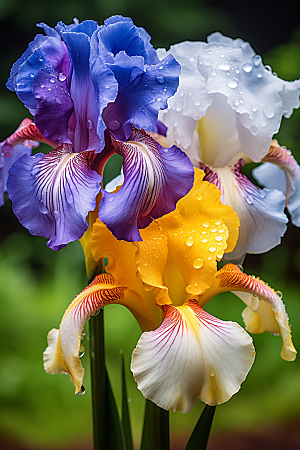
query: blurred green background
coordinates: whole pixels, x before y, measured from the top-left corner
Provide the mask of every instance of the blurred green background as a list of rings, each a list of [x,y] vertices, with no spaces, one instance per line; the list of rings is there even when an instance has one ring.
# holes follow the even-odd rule
[[[86,371],[85,379],[86,395],[81,397],[74,396],[74,389],[67,376],[50,376],[43,371],[42,354],[46,346],[46,335],[51,328],[58,326],[65,309],[73,298],[86,284],[83,254],[79,243],[74,243],[57,253],[48,249],[43,238],[34,237],[21,227],[11,211],[11,206],[9,200],[0,211],[1,230],[0,243],[0,295],[1,319],[0,330],[1,348],[0,371],[0,443],[19,442],[19,448],[42,449],[89,449],[92,433],[88,350],[82,361]],[[289,9],[274,10],[271,2],[264,3],[265,11],[257,1],[242,6],[240,2],[192,0],[140,1],[135,0],[71,1],[52,0],[46,4],[36,1],[0,0],[1,69],[0,74],[0,141],[10,134],[28,113],[16,96],[4,87],[11,65],[23,52],[36,33],[35,23],[44,21],[53,27],[59,19],[69,24],[75,16],[80,19],[93,18],[100,23],[114,13],[131,16],[136,25],[145,27],[151,35],[155,47],[165,47],[183,40],[205,40],[207,35],[218,30],[232,37],[240,37],[247,40],[280,77],[290,80],[300,77],[300,35],[299,18],[290,4]],[[257,354],[255,363],[240,392],[227,403],[217,408],[213,433],[232,432],[238,430],[259,430],[273,423],[280,426],[300,418],[300,378],[299,361],[288,363],[280,359],[280,338],[265,334],[254,337]],[[300,348],[300,264],[299,231],[290,225],[281,245],[265,255],[248,256],[244,265],[246,273],[258,275],[276,289],[282,291],[292,325],[295,348]],[[120,399],[120,363],[119,350],[123,348],[127,367],[128,392],[136,443],[141,433],[144,400],[137,389],[129,368],[131,353],[140,335],[139,327],[127,309],[113,305],[105,308],[107,359],[109,373],[116,397]],[[221,319],[238,321],[242,326],[241,313],[244,305],[234,296],[226,293],[211,301],[207,309]],[[291,150],[300,163],[300,112],[296,110],[291,119],[284,119],[277,139]],[[171,412],[171,424],[174,442],[185,442],[204,406],[198,401],[193,411],[186,415]],[[88,348],[87,335],[82,343]]]

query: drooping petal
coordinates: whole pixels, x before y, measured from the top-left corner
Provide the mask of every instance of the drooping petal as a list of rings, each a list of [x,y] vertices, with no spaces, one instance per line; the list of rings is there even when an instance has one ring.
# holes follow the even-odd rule
[[[267,251],[279,244],[286,229],[287,218],[284,213],[285,201],[284,195],[280,191],[267,189],[259,189],[243,174],[242,169],[244,161],[241,159],[233,166],[215,169],[202,164],[199,165],[206,173],[205,180],[215,184],[220,190],[222,194],[221,200],[225,204],[229,204],[237,213],[241,222],[238,241],[236,246],[231,253],[226,254],[225,259],[229,262],[234,262],[239,263],[243,262],[246,253],[262,253]]]
[[[45,144],[49,145],[54,148],[58,145],[54,142],[45,138],[41,133],[32,120],[26,117],[21,123],[15,132],[4,141],[4,144],[13,147],[21,143],[28,147],[34,147],[38,146],[38,142],[47,143]]]
[[[48,335],[48,346],[44,353],[44,367],[47,372],[51,374],[58,374],[67,373],[74,384],[76,389],[75,394],[79,393],[81,389],[84,372],[82,365],[79,358],[79,353],[83,329],[86,322],[90,316],[94,314],[105,305],[111,303],[116,302],[124,297],[125,288],[117,283],[110,274],[102,274],[94,278],[92,283],[75,298],[66,311],[61,322],[59,330],[53,328]]]
[[[220,191],[210,183],[202,182],[203,172],[195,168],[195,181],[192,190],[183,198],[179,201],[176,210],[170,214],[158,220],[159,225],[168,238],[168,247],[176,265],[185,280],[186,292],[193,296],[202,294],[210,285],[217,269],[216,260],[221,260],[224,253],[233,249],[237,239],[239,222],[237,215],[229,206],[224,206],[220,200]]]
[[[240,385],[245,379],[253,363],[255,353],[251,337],[236,323],[222,321],[205,312],[195,300],[188,300],[182,307],[175,307],[168,305],[163,306],[165,318],[161,326],[155,331],[143,333],[132,356],[131,369],[139,389],[145,397],[164,409],[188,413],[193,407],[197,398],[210,405],[220,404],[225,402],[240,389]]]
[[[57,251],[71,241],[78,240],[87,229],[86,217],[89,211],[95,210],[96,202],[96,196],[100,190],[101,176],[89,168],[89,163],[94,154],[93,152],[84,152],[80,154],[73,153],[67,145],[62,145],[46,155],[40,153],[31,157],[24,155],[11,167],[8,182],[8,192],[13,204],[13,210],[22,225],[27,228],[31,234],[45,237],[51,240],[46,245]]]
[[[288,317],[285,311],[284,305],[281,299],[281,293],[277,293],[270,287],[260,279],[243,273],[238,267],[232,264],[227,264],[215,275],[215,279],[211,286],[205,293],[200,301],[201,305],[205,305],[209,299],[221,292],[232,291],[244,301],[248,306],[243,313],[243,317],[248,331],[255,333],[259,333],[266,331],[273,333],[280,334],[283,342],[281,353],[281,357],[286,360],[294,360],[297,353],[292,342],[290,329],[288,321]],[[254,297],[258,297],[259,301]]]
[[[103,192],[103,198],[100,204],[99,217],[118,239],[130,241],[140,241],[141,239],[138,229],[147,227],[151,221],[168,213],[175,209],[177,201],[189,192],[193,183],[194,173],[192,165],[187,156],[178,147],[164,148],[142,130],[134,129],[129,142],[123,143],[113,139],[113,145],[115,149],[124,159],[123,167],[124,171],[124,184],[118,192],[114,193]]]
[[[283,147],[279,146],[276,140],[273,140],[268,153],[261,161],[266,163],[254,169],[252,173],[255,179],[264,186],[282,191],[286,198],[286,202],[287,208],[291,216],[291,220],[294,225],[300,226],[300,168],[290,151]]]

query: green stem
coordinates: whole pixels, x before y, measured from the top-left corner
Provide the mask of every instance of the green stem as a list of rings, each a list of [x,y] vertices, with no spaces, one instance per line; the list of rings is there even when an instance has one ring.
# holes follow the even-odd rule
[[[146,399],[146,407],[145,414],[144,427],[142,439],[141,450],[170,450],[169,427],[169,411],[164,410],[160,408],[150,401]]]

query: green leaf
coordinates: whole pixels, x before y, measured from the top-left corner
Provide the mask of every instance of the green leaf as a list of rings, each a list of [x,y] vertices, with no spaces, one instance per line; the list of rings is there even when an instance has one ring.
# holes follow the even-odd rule
[[[204,450],[206,449],[212,423],[216,407],[217,406],[212,406],[206,405],[191,435],[186,447],[185,446],[185,450]]]
[[[146,400],[144,424],[141,446],[140,450],[170,450],[169,429],[169,412],[160,408],[150,401]]]
[[[91,317],[89,322],[90,334],[91,379],[92,381],[92,396],[93,418],[94,446],[94,450],[127,450],[124,438],[123,431],[109,379],[106,369],[105,362],[104,331],[103,310],[101,310],[97,316]]]
[[[122,421],[124,437],[126,445],[127,450],[133,450],[132,434],[131,431],[130,418],[128,404],[128,399],[126,385],[124,358],[123,352],[121,349],[120,354],[121,354],[122,376]]]

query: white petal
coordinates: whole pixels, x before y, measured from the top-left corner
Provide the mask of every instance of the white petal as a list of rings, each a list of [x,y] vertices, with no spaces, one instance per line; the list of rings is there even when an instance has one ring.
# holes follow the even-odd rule
[[[143,395],[164,409],[188,413],[193,407],[197,398],[210,405],[215,405],[225,402],[240,389],[240,385],[245,379],[253,363],[255,353],[251,338],[238,324],[231,322],[224,322],[206,313],[199,305],[196,300],[188,300],[182,307],[175,307],[168,305],[164,306],[165,318],[161,326],[155,331],[143,333],[132,356],[131,370]]]

